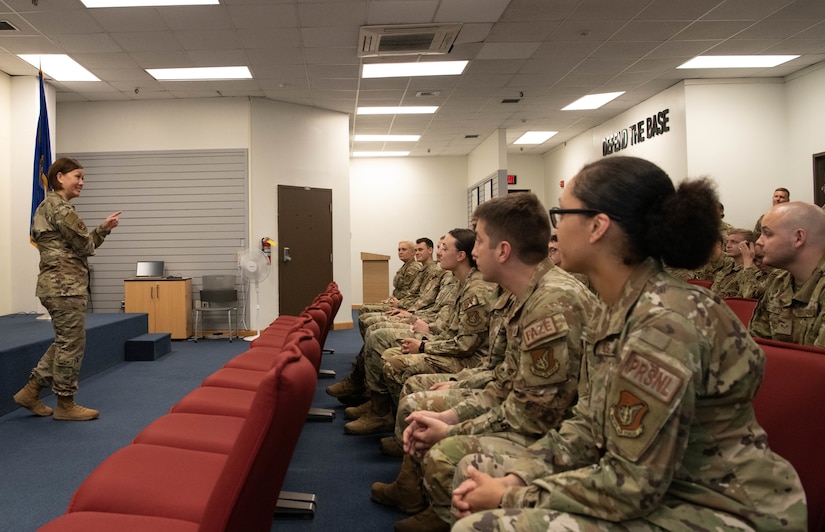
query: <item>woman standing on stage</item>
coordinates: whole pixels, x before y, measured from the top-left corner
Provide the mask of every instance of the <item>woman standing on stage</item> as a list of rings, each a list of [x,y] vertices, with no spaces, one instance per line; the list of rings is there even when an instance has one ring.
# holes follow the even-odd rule
[[[39,416],[53,415],[54,420],[82,421],[96,419],[100,411],[77,405],[73,400],[78,388],[78,378],[86,344],[85,319],[88,301],[89,273],[88,258],[118,224],[121,211],[111,214],[96,228],[90,232],[69,201],[80,195],[84,182],[84,169],[74,158],[60,158],[49,167],[48,180],[51,190],[37,209],[33,221],[31,235],[40,252],[39,272],[36,294],[50,315],[55,333],[55,340],[32,371],[28,382],[14,397],[14,401]],[[57,407],[53,410],[39,399],[40,389],[50,385],[57,398]]]

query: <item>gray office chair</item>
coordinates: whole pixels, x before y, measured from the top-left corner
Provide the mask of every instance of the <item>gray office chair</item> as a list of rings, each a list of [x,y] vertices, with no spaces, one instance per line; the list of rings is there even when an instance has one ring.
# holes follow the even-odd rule
[[[195,342],[197,342],[202,318],[200,314],[211,312],[227,312],[229,327],[229,340],[232,341],[233,331],[232,313],[235,313],[235,321],[237,330],[238,304],[237,290],[235,289],[236,275],[204,275],[202,279],[202,288],[200,292],[200,298],[201,304],[200,308],[195,308]]]

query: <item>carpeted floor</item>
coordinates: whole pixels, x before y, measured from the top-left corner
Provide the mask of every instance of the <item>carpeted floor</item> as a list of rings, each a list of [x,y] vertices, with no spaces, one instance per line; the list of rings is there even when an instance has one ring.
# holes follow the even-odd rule
[[[153,362],[125,362],[82,381],[77,399],[80,404],[101,409],[101,419],[89,422],[56,422],[49,418],[39,418],[20,408],[0,417],[0,500],[2,504],[1,532],[28,532],[64,513],[72,494],[82,480],[107,456],[128,443],[148,423],[167,412],[170,406],[228,360],[248,348],[247,342],[222,340],[172,342],[173,352]],[[394,480],[401,460],[385,457],[378,450],[379,436],[346,436],[343,431],[343,405],[324,393],[324,387],[349,374],[351,363],[360,346],[360,338],[356,329],[329,332],[327,347],[335,349],[335,355],[324,355],[321,367],[337,371],[337,379],[320,379],[312,406],[337,410],[333,422],[308,422],[303,429],[283,490],[315,493],[318,499],[315,517],[311,519],[276,519],[271,530],[330,531],[356,531],[391,530],[393,522],[406,516],[371,502],[368,494],[372,482]],[[50,395],[44,402],[54,407],[55,398]]]

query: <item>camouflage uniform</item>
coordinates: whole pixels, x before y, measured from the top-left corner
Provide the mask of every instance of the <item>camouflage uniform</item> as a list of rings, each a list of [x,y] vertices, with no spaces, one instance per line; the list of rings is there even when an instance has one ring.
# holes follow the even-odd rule
[[[548,259],[538,265],[530,280],[526,295],[514,302],[506,319],[507,340],[505,360],[496,370],[496,378],[487,383],[483,394],[471,397],[452,407],[460,422],[449,427],[446,438],[431,448],[423,460],[424,482],[433,510],[445,522],[450,522],[450,505],[453,477],[459,462],[466,454],[479,452],[480,435],[494,434],[500,439],[517,443],[523,448],[558,426],[568,416],[577,396],[582,350],[582,334],[600,304],[592,292]]]
[[[421,286],[421,281],[418,276],[419,272],[423,269],[423,265],[411,258],[398,269],[393,279],[393,288],[392,296],[400,301],[410,297],[416,298]],[[365,303],[359,309],[359,328],[363,337],[364,329],[361,325],[361,316],[372,313],[382,313],[392,308],[387,303]]]
[[[585,342],[586,356],[580,397],[572,418],[512,459],[502,454],[467,456],[454,481],[459,484],[468,464],[477,464],[482,470],[497,469],[497,476],[512,473],[523,479],[527,487],[507,488],[502,498],[503,510],[477,513],[460,521],[453,530],[547,530],[567,526],[566,530],[605,530],[609,527],[631,530],[806,530],[807,513],[804,493],[792,465],[768,449],[767,436],[755,419],[751,401],[760,386],[766,358],[733,313],[718,298],[702,288],[685,284],[663,273],[659,262],[649,259],[631,275],[618,302],[598,312]]]
[[[400,301],[396,308],[406,310],[411,313],[415,313],[419,309],[425,308],[434,304],[440,285],[441,278],[445,271],[441,269],[437,263],[431,262],[420,271],[419,276],[422,280],[421,288],[416,297],[410,301],[406,299]],[[409,318],[401,318],[387,314],[389,307],[386,311],[363,313],[359,313],[359,327],[363,336],[370,326],[387,321],[394,322],[410,322]]]
[[[737,280],[737,274],[743,270],[742,264],[737,264],[732,260],[725,263],[725,265],[715,273],[711,290],[721,297],[741,297],[739,293],[739,286]]]
[[[381,371],[380,378],[381,384],[377,384],[375,379],[371,382],[369,370],[367,374],[367,382],[371,390],[390,394],[396,405],[403,385],[407,378],[415,374],[430,373],[455,373],[465,368],[476,367],[483,363],[489,352],[488,336],[489,322],[488,315],[497,285],[483,281],[480,271],[473,268],[460,286],[458,296],[455,302],[455,309],[449,322],[442,325],[437,320],[436,327],[430,327],[430,332],[420,337],[424,344],[424,352],[403,354],[400,347],[392,347],[373,360],[376,378],[380,362]]]
[[[88,259],[109,233],[100,226],[90,232],[77,214],[73,205],[56,192],[49,192],[46,198],[36,210],[32,227],[32,238],[38,246],[40,258],[36,295],[52,317],[52,323],[55,333],[55,340],[32,371],[31,375],[41,387],[51,385],[55,395],[74,396],[78,386],[78,377],[85,347],[85,318],[87,307],[89,279]]]
[[[782,270],[770,277],[766,285],[764,294],[759,300],[750,323],[750,331],[754,336],[806,345],[825,347],[825,256],[824,254],[811,276],[802,286],[795,290],[793,278],[789,271]]]
[[[709,262],[703,266],[693,271],[692,279],[713,281],[717,272],[724,268],[729,263],[734,260],[723,253],[717,260]]]
[[[743,268],[737,275],[737,281],[739,288],[740,297],[755,299],[761,298],[764,293],[766,285],[773,274],[778,273],[779,270],[772,268],[765,270],[753,267]]]
[[[503,291],[496,300],[489,314],[489,324],[488,343],[490,347],[486,363],[474,368],[467,368],[457,373],[451,374],[442,373],[413,375],[405,381],[400,393],[395,426],[395,434],[399,442],[408,424],[405,420],[413,411],[420,410],[439,412],[447,410],[471,396],[481,394],[484,386],[494,378],[496,369],[504,359],[506,348],[506,320],[514,297],[509,291]],[[435,383],[451,381],[451,388],[432,391],[430,389]]]

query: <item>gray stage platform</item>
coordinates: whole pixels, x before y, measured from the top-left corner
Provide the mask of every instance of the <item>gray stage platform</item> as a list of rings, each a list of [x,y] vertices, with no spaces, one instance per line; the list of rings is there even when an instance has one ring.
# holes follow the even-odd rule
[[[37,320],[34,314],[13,314],[0,317],[0,416],[17,408],[11,396],[25,384],[29,372],[52,342],[54,337],[51,321],[45,320]],[[95,374],[124,361],[126,340],[147,333],[148,329],[148,315],[144,313],[93,313],[87,315],[86,325],[87,333],[87,345],[81,371],[81,379]]]

